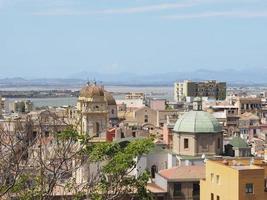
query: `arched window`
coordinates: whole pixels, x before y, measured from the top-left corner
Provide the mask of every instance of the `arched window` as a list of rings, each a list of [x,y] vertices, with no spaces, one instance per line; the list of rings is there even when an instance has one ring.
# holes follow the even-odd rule
[[[111,111],[111,114],[114,114],[115,112],[113,108]]]
[[[95,130],[96,137],[99,137],[100,131],[100,126],[98,122],[96,122],[95,125],[94,129],[95,128],[94,132]]]
[[[155,165],[154,164],[151,168],[151,177],[154,178],[155,178],[155,174],[157,173],[157,166]]]

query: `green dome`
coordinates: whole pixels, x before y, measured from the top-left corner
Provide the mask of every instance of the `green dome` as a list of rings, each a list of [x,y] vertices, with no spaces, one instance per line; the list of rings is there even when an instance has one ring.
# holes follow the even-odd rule
[[[235,137],[228,143],[231,145],[235,148],[248,148],[249,146],[245,140],[240,137]]]
[[[195,133],[217,133],[222,131],[221,127],[217,119],[209,113],[208,112],[200,111],[190,111],[182,115],[182,117],[178,119],[175,125],[173,130],[176,132]]]

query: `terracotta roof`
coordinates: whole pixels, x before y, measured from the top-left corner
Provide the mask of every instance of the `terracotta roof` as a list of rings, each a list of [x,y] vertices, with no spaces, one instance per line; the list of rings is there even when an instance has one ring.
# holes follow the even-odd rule
[[[154,183],[148,183],[146,189],[147,187],[147,191],[148,190],[152,193],[166,193],[167,191],[163,189]]]
[[[162,176],[170,181],[174,181],[181,180],[185,181],[198,180],[205,178],[205,166],[203,165],[196,165],[192,166],[183,166],[171,168],[171,169],[162,170],[158,173]]]

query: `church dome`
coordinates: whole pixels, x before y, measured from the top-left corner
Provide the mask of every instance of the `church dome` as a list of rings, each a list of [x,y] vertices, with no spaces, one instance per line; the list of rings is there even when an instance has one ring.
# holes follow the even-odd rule
[[[91,98],[98,96],[99,97],[104,97],[104,89],[102,87],[95,84],[87,84],[86,86],[81,89],[80,93],[80,97]]]
[[[116,105],[116,102],[114,98],[110,92],[105,91],[104,93],[105,99],[106,100],[108,105]]]
[[[217,133],[222,131],[221,127],[217,119],[209,113],[208,112],[200,111],[190,111],[182,115],[182,117],[178,119],[174,127],[174,132],[187,133]]]

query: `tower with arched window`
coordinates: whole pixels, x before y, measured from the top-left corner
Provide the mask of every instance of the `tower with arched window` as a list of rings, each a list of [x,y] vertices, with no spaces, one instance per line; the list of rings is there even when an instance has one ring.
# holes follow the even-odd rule
[[[104,138],[108,124],[108,115],[109,117],[108,105],[105,96],[105,92],[102,86],[100,86],[95,83],[91,84],[89,82],[86,86],[81,89],[79,98],[78,99],[77,106],[78,112],[80,116],[80,125],[79,129],[82,134],[87,134],[92,137],[100,137]]]

